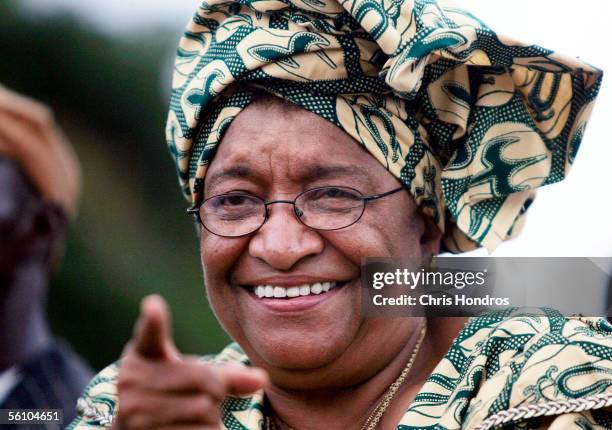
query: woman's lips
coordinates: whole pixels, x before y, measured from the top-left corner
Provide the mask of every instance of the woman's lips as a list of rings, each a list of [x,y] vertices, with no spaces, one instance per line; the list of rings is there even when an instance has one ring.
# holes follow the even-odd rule
[[[307,295],[302,295],[295,297],[259,297],[255,292],[253,286],[247,286],[243,287],[250,299],[254,301],[259,305],[276,312],[299,312],[307,310],[321,303],[331,299],[337,295],[350,281],[336,283],[336,285],[327,291],[316,294],[312,293]]]

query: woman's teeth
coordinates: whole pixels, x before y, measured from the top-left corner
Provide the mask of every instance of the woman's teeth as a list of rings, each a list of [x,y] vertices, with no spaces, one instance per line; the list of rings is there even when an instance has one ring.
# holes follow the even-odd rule
[[[283,298],[287,297],[292,298],[300,296],[305,296],[315,294],[317,295],[328,291],[336,287],[336,282],[321,282],[323,283],[306,284],[299,286],[288,287],[288,288],[278,286],[266,285],[259,285],[252,287],[255,294],[260,298]]]

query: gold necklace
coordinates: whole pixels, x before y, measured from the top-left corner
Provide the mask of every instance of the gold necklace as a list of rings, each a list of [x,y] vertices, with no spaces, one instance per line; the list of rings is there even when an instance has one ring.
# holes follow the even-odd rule
[[[408,375],[412,367],[424,340],[427,330],[427,320],[425,319],[422,325],[419,337],[416,344],[406,365],[398,377],[389,387],[382,398],[377,404],[373,411],[368,417],[361,430],[375,430],[381,420],[383,415],[390,405],[394,397]],[[278,430],[276,423],[268,416],[265,417],[264,428],[266,430]],[[284,424],[287,426],[288,430],[296,430]]]

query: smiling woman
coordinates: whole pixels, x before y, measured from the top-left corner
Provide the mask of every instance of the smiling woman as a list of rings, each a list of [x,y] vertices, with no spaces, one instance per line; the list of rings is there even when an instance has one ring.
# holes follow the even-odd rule
[[[430,257],[445,249],[458,252],[483,245],[490,249],[517,232],[536,188],[562,179],[574,158],[602,76],[599,70],[535,46],[520,46],[500,37],[468,13],[432,2],[327,2],[272,1],[203,2],[179,47],[167,135],[184,193],[190,198],[200,228],[200,251],[208,299],[220,323],[235,341],[218,355],[197,358],[180,355],[171,340],[168,309],[156,295],[143,300],[140,320],[121,360],[107,367],[92,381],[79,402],[80,417],[70,428],[131,428],[316,429],[486,429],[501,424],[528,421],[530,428],[580,428],[611,424],[612,327],[603,319],[567,318],[552,310],[536,316],[511,309],[468,321],[458,318],[366,318],[361,312],[361,261],[366,257]]]
[[[409,193],[404,191],[370,203],[359,222],[347,228],[330,231],[316,230],[299,221],[290,205],[270,206],[267,220],[254,235],[232,240],[207,233],[201,236],[201,253],[209,299],[218,319],[256,365],[266,369],[272,378],[288,389],[306,388],[319,389],[321,384],[342,384],[338,379],[356,382],[373,378],[375,371],[396,357],[399,368],[407,359],[413,345],[407,342],[420,320],[399,320],[393,333],[385,333],[387,326],[371,320],[363,322],[360,313],[360,261],[366,256],[422,255],[438,253],[439,234],[431,223],[434,233],[425,234],[425,225]],[[327,200],[338,200],[337,192],[343,187],[351,187],[369,195],[397,188],[400,182],[343,131],[315,114],[298,108],[288,111],[278,106],[253,102],[241,112],[229,128],[207,173],[212,176],[233,166],[242,166],[250,175],[228,178],[205,188],[204,195],[217,195],[238,190],[267,199],[293,199],[303,191],[328,185],[334,193]],[[278,297],[295,286],[308,293],[291,299],[259,298],[253,291],[254,286],[263,287]],[[313,171],[323,170],[327,164],[342,167],[322,177],[312,176]],[[322,293],[323,284],[335,283],[336,287]],[[338,214],[328,213],[326,217],[333,225]],[[334,161],[330,160],[328,149],[333,145]],[[360,174],[355,174],[351,166],[361,166]],[[314,211],[303,205],[305,216]],[[320,378],[320,371],[330,374],[324,379]],[[393,216],[398,213],[406,214],[406,218]],[[383,386],[387,386],[393,381],[385,380]],[[354,360],[355,356],[363,357],[363,361]],[[294,369],[303,369],[298,376]]]

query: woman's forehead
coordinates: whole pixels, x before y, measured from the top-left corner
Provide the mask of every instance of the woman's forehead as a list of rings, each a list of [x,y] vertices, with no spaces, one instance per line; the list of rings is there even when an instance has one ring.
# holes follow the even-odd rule
[[[231,169],[234,176],[246,176],[247,171],[278,171],[290,169],[293,174],[301,176],[332,176],[334,171],[340,174],[368,177],[383,174],[390,175],[383,166],[354,139],[338,127],[317,115],[298,107],[294,109],[282,109],[282,105],[254,103],[243,110],[233,121],[222,140],[207,171],[205,181],[209,182],[218,178],[220,172]]]

